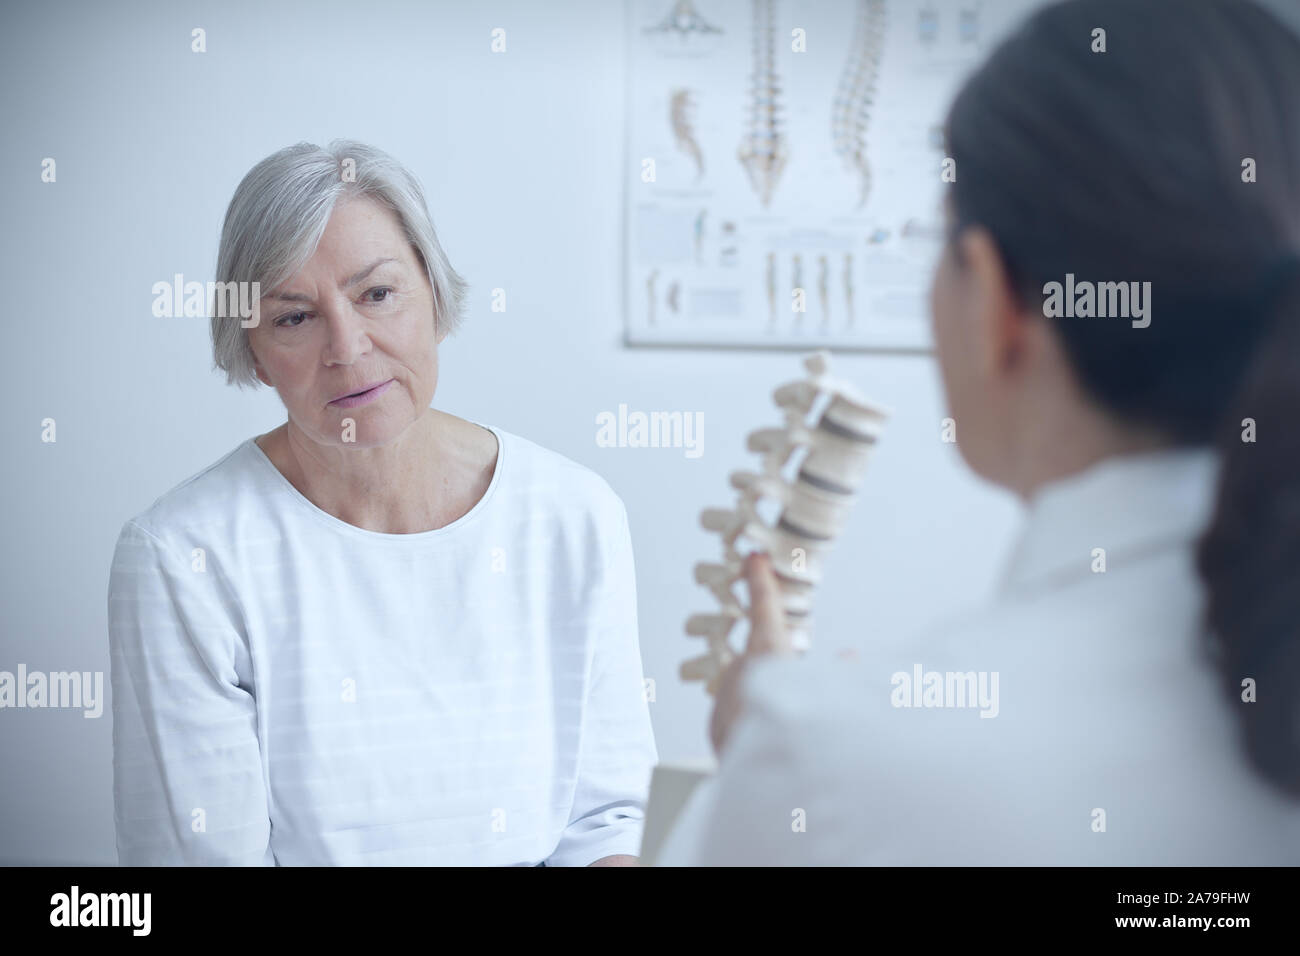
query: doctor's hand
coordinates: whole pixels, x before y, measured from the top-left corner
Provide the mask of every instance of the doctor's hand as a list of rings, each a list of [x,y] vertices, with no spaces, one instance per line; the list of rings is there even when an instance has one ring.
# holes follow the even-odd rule
[[[747,557],[743,569],[749,591],[749,614],[751,627],[744,651],[729,663],[719,676],[715,694],[715,703],[710,723],[710,734],[716,754],[720,756],[732,726],[741,714],[740,685],[747,666],[755,659],[767,654],[786,655],[794,653],[786,626],[780,591],[768,554],[755,552]]]

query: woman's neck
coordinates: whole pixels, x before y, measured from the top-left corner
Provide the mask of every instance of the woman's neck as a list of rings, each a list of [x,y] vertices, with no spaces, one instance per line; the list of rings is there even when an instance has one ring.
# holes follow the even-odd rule
[[[300,493],[320,509],[348,523],[369,531],[394,534],[417,533],[443,527],[468,510],[462,499],[478,485],[481,443],[469,448],[463,431],[455,426],[460,420],[431,408],[392,442],[372,447],[319,444],[307,436],[290,421],[264,436],[257,442],[277,468]]]

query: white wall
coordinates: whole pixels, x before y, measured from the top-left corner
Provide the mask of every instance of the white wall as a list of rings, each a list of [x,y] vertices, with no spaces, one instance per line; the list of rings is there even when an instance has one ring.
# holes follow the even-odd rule
[[[627,503],[636,546],[644,669],[658,684],[652,714],[664,760],[705,757],[707,700],[700,686],[679,684],[676,667],[697,649],[681,630],[688,613],[710,609],[711,597],[691,580],[693,563],[717,556],[717,540],[697,528],[699,509],[733,502],[726,475],[754,463],[743,437],[752,428],[777,423],[770,390],[801,372],[797,353],[625,349],[621,343],[622,48],[623,6],[606,0],[555,3],[251,4],[238,9],[169,3],[71,6],[58,16],[38,4],[6,12],[0,54],[6,72],[0,186],[7,227],[0,239],[0,268],[8,295],[3,434],[8,525],[4,548],[2,669],[108,671],[104,596],[114,540],[124,520],[246,438],[284,420],[274,392],[240,393],[212,372],[206,320],[152,318],[150,287],[161,278],[211,276],[224,208],[243,173],[265,154],[299,139],[363,138],[393,153],[423,179],[442,242],[473,286],[466,326],[443,350],[438,407],[516,432],[602,472]],[[892,640],[981,598],[1000,568],[1017,516],[1010,498],[976,481],[938,435],[943,403],[930,357],[839,356],[837,370],[897,411],[819,599],[821,647]],[[74,711],[6,710],[0,717],[0,860],[113,863],[111,716],[89,721]],[[597,448],[595,414],[621,404],[637,409],[701,411],[705,422],[703,457],[687,460],[680,450]],[[508,28],[510,54],[489,54],[489,29]],[[207,28],[207,54],[188,51],[193,26]],[[43,157],[57,158],[57,184],[38,181]],[[508,312],[489,311],[494,286],[508,290]],[[58,443],[40,442],[40,421],[57,419]]]

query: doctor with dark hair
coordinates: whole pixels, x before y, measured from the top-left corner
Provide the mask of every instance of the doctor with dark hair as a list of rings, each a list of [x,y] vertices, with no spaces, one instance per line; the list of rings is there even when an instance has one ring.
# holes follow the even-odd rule
[[[1300,864],[1300,39],[1263,8],[1245,0],[1069,0],[1032,14],[963,85],[946,119],[947,153],[957,165],[946,202],[950,234],[935,272],[930,305],[941,374],[962,457],[977,474],[1018,494],[1027,517],[993,602],[889,652],[856,659],[788,653],[770,556],[750,556],[746,569],[751,598],[750,644],[721,680],[711,729],[721,769],[695,796],[657,861],[662,864],[1010,864],[1201,865]]]

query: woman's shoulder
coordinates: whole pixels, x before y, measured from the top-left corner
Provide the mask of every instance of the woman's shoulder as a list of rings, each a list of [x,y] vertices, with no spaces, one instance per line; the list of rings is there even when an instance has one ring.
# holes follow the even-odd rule
[[[512,486],[520,493],[545,499],[555,503],[570,502],[611,515],[617,515],[625,509],[622,500],[607,480],[596,471],[563,454],[493,425],[492,429],[498,436],[505,467],[509,469],[513,477]]]
[[[183,479],[161,494],[147,507],[127,520],[122,529],[123,535],[135,527],[164,542],[178,535],[187,535],[199,526],[228,525],[231,514],[247,496],[242,493],[255,484],[258,474],[255,456],[259,453],[251,438],[242,442],[213,462]]]

